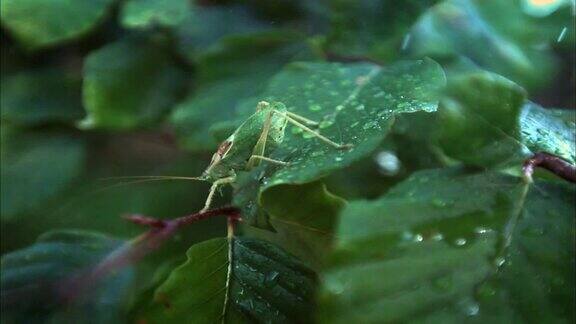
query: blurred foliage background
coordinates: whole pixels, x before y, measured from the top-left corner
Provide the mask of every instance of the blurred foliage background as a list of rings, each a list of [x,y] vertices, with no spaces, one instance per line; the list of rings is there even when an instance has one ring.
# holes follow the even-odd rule
[[[124,214],[138,213],[163,218],[173,218],[200,210],[210,185],[201,182],[159,181],[135,184],[124,183],[115,177],[139,175],[198,176],[209,162],[213,151],[251,110],[272,77],[290,62],[375,62],[386,68],[400,61],[428,57],[440,63],[453,89],[446,102],[472,109],[477,106],[518,109],[493,118],[494,129],[486,130],[469,120],[459,123],[448,109],[439,115],[446,137],[433,137],[440,125],[423,112],[399,116],[388,137],[373,154],[323,179],[330,191],[345,199],[376,198],[418,170],[455,165],[455,159],[468,166],[487,168],[521,151],[516,143],[508,144],[496,130],[525,132],[522,142],[532,149],[548,149],[573,163],[576,157],[569,136],[574,136],[575,80],[575,2],[568,0],[197,0],[1,0],[0,62],[1,228],[0,252],[4,254],[32,244],[39,235],[53,229],[76,228],[102,232],[127,239],[141,233],[142,229],[119,218]],[[150,298],[153,286],[184,257],[184,251],[194,243],[225,234],[224,219],[210,219],[180,231],[167,245],[140,264],[138,270],[145,274],[137,284],[140,299]],[[296,188],[274,187],[261,198],[272,213],[314,215],[334,226],[334,214],[344,206],[342,200],[328,195],[318,181]],[[491,189],[498,180],[506,190],[506,182],[493,175],[462,181]],[[365,205],[356,203],[344,213],[345,221],[361,219]],[[462,73],[487,70],[505,78],[485,74],[479,78],[457,79]],[[74,243],[74,234],[53,234],[41,237],[48,246],[54,237]],[[227,188],[214,205],[229,204],[232,198]],[[431,173],[439,188],[448,188],[442,177]],[[290,233],[279,233],[284,244],[291,244]],[[113,283],[103,292],[117,298]],[[476,148],[467,141],[476,135],[481,139]],[[458,189],[446,194],[460,202]],[[489,151],[491,142],[498,143],[501,151]],[[390,201],[384,200],[369,208],[380,209]],[[552,133],[534,137],[541,127]],[[115,243],[111,243],[97,253],[108,253]],[[540,110],[539,106],[569,110]],[[398,189],[396,196],[412,194]],[[267,236],[253,228],[253,235]],[[561,212],[570,213],[568,203]],[[421,189],[422,198],[430,193]],[[90,242],[101,242],[95,235]],[[314,261],[316,255],[304,255]],[[130,300],[138,308],[139,300]]]
[[[139,213],[172,218],[200,209],[208,185],[190,182],[163,182],[107,187],[115,181],[105,182],[101,178],[129,175],[198,175],[238,112],[234,108],[263,89],[268,79],[286,63],[294,61],[375,61],[385,65],[401,59],[428,56],[441,62],[448,74],[464,70],[483,69],[497,72],[528,89],[533,99],[544,106],[574,108],[574,8],[569,2],[528,0],[508,1],[397,1],[375,0],[276,1],[104,0],[2,0],[1,62],[2,226],[1,250],[6,252],[31,243],[37,235],[51,228],[74,227],[104,231],[115,235],[130,236],[140,230],[118,218],[123,213]],[[354,166],[352,171],[330,177],[331,189],[345,197],[375,196],[402,177],[403,170],[386,171],[386,150]],[[414,150],[396,151],[405,170],[439,164]],[[182,236],[195,241],[217,234],[220,226],[206,222]],[[394,141],[383,144],[392,150],[405,144],[417,145],[400,121]]]
[[[269,79],[287,63],[299,61],[377,62],[384,66],[403,59],[430,57],[440,62],[449,77],[464,71],[487,70],[500,74],[525,88],[534,102],[546,107],[575,109],[574,5],[572,1],[500,0],[391,1],[387,0],[123,0],[1,0],[1,248],[2,254],[31,244],[39,234],[55,228],[80,228],[105,232],[115,236],[132,237],[142,230],[119,217],[132,212],[172,219],[201,209],[209,185],[199,182],[174,181],[116,185],[119,181],[101,179],[129,175],[199,175],[208,163],[213,151],[246,112],[241,109],[265,88]],[[435,153],[425,134],[433,131],[426,118],[400,119],[381,150],[344,171],[336,172],[325,180],[331,190],[344,198],[376,197],[414,171],[447,164]],[[147,260],[151,265],[183,258],[182,252],[193,243],[224,233],[223,220],[214,219],[182,231],[160,255]],[[228,192],[215,205],[231,201]]]

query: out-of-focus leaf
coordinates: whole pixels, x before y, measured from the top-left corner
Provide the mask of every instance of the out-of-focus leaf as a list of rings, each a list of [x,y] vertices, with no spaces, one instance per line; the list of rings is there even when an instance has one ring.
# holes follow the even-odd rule
[[[66,75],[64,71],[49,69],[45,70],[24,71],[2,78],[0,104],[1,116],[2,120],[17,124],[28,125],[34,125],[51,122],[71,122],[83,116],[80,92],[81,88],[80,80]]]
[[[189,13],[188,12],[191,8],[190,1],[186,0],[129,0],[124,3],[122,9],[120,18],[123,26],[127,28],[141,29],[158,26],[174,27],[182,23]]]
[[[403,42],[407,33],[421,13],[438,1],[436,0],[409,0],[401,1],[379,0],[331,0],[332,10],[331,19],[332,28],[327,40],[328,49],[332,54],[356,56],[367,56],[387,61],[398,57],[404,46]]]
[[[120,241],[98,233],[68,230],[47,233],[41,236],[36,243],[26,248],[3,255],[1,262],[2,277],[1,282],[2,321],[6,323],[65,323],[81,322],[89,318],[91,323],[121,323],[125,312],[125,303],[133,273],[128,267],[99,280],[90,290],[69,290],[74,286],[71,282],[76,276],[80,276],[120,245]]]
[[[415,174],[378,200],[371,202],[359,201],[349,204],[342,213],[334,252],[331,256],[331,264],[324,273],[320,298],[320,319],[324,322],[339,323],[360,322],[365,323],[406,321],[421,322],[460,322],[570,321],[574,319],[573,305],[574,301],[574,228],[573,214],[576,210],[571,196],[575,193],[573,187],[537,182],[531,187],[520,179],[493,173],[470,174],[459,170],[433,170]],[[550,196],[542,192],[554,192]]]
[[[8,220],[26,212],[30,212],[65,189],[82,171],[85,157],[84,146],[80,139],[60,134],[40,133],[21,133],[17,131],[2,134],[1,167],[1,220]]]
[[[254,13],[249,10],[244,6],[212,6],[204,7],[196,6],[193,10],[189,12],[186,18],[175,31],[178,39],[178,47],[182,55],[188,59],[191,63],[196,63],[198,58],[207,52],[214,50],[221,51],[219,42],[230,36],[234,37],[243,36],[247,36],[268,30],[270,26],[258,20]],[[233,51],[229,54],[244,54]]]
[[[150,125],[158,120],[175,102],[182,88],[184,77],[183,72],[178,69],[165,49],[151,43],[129,39],[125,39],[118,42],[110,44],[90,54],[86,60],[84,70],[83,99],[88,115],[81,123],[81,127],[90,129],[94,128],[120,130]]]
[[[303,63],[292,64],[273,78],[268,89],[259,99],[283,102],[289,111],[319,122],[318,130],[325,136],[337,142],[355,145],[350,149],[337,149],[303,132],[301,128],[290,126],[286,129],[286,135],[281,145],[270,153],[270,157],[291,163],[286,166],[279,167],[275,165],[264,164],[252,171],[258,190],[246,190],[245,193],[256,192],[256,197],[238,199],[259,203],[258,193],[278,185],[297,185],[312,182],[337,170],[346,167],[374,151],[380,144],[390,129],[396,114],[420,111],[434,111],[437,106],[436,92],[444,85],[444,75],[442,70],[433,60],[402,62],[383,68],[371,64]],[[236,186],[237,192],[244,192],[241,186]],[[255,108],[255,102],[250,105]]]
[[[539,86],[552,78],[555,72],[556,60],[548,48],[555,43],[563,27],[569,26],[572,19],[569,13],[569,8],[546,20],[525,15],[517,1],[483,0],[447,0],[434,7],[424,14],[410,33],[409,52],[418,57],[425,55],[433,57],[452,57],[464,55],[482,67],[501,74],[525,86],[532,88]]]
[[[11,31],[14,36],[26,47],[36,49],[59,44],[79,37],[90,31],[105,15],[109,7],[115,0],[2,0],[0,8],[2,24]]]
[[[555,112],[546,110],[526,100],[526,95],[523,89],[509,80],[494,74],[484,72],[466,75],[455,79],[450,88],[448,97],[439,110],[439,122],[442,126],[437,132],[440,145],[447,155],[471,165],[484,166],[492,166],[518,161],[525,158],[532,152],[544,151],[558,155],[574,163],[576,146],[573,141],[576,130],[573,120],[560,119]]]
[[[243,36],[226,37],[220,44],[220,48],[202,56],[198,63],[198,81],[199,86],[193,94],[176,108],[171,117],[171,121],[178,133],[182,145],[186,148],[192,150],[202,150],[213,149],[219,144],[214,134],[220,130],[211,130],[214,124],[233,120],[237,120],[235,107],[241,100],[252,96],[260,92],[265,86],[267,80],[285,64],[297,57],[309,57],[309,48],[303,43],[301,35],[288,32],[277,31]],[[232,122],[229,128],[223,130],[227,137],[234,129],[237,124]]]
[[[148,308],[139,318],[147,321],[158,322],[180,322],[211,323],[223,321],[233,323],[249,321],[284,323],[305,323],[310,321],[313,302],[313,291],[316,281],[314,273],[298,261],[275,246],[262,241],[245,238],[217,238],[193,246],[187,251],[188,261],[173,271],[166,281],[156,292],[156,303]]]

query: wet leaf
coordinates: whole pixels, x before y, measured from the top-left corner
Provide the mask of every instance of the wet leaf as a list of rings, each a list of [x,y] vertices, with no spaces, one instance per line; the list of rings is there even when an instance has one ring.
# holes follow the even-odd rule
[[[133,39],[125,39],[114,43],[110,44],[90,54],[86,60],[84,70],[83,99],[88,115],[79,125],[83,128],[90,129],[94,128],[118,130],[147,126],[155,122],[174,104],[183,85],[184,76],[182,71],[178,69],[166,51],[158,46],[150,43]]]
[[[396,114],[420,111],[434,111],[437,105],[436,92],[444,84],[444,75],[439,66],[431,60],[403,62],[384,68],[369,64],[359,64],[345,65],[334,63],[300,63],[292,64],[274,77],[266,91],[258,99],[283,102],[290,111],[320,123],[316,129],[327,137],[339,143],[354,145],[352,149],[337,149],[311,136],[295,126],[289,125],[286,130],[286,135],[281,145],[269,154],[271,158],[288,162],[288,166],[263,165],[252,172],[261,192],[278,185],[295,185],[311,182],[349,165],[374,151],[382,141],[390,129]],[[247,107],[256,107],[254,103],[247,103]],[[255,196],[251,201],[260,201]],[[241,187],[237,187],[236,191],[243,191]]]
[[[345,205],[345,200],[329,192],[321,181],[300,185],[284,185],[276,186],[264,192],[261,198],[261,203],[266,209],[265,221],[269,221],[272,233],[267,230],[258,232],[262,237],[282,247],[316,269],[321,268],[326,255],[330,249],[332,242],[338,214]],[[254,224],[258,227],[264,227],[259,224]]]
[[[456,169],[417,172],[407,180],[376,201],[358,201],[350,203],[343,211],[337,233],[336,247],[330,258],[331,264],[322,276],[322,291],[320,295],[320,319],[325,322],[348,323],[354,321],[365,323],[382,322],[483,322],[487,321],[506,322],[530,319],[548,321],[569,321],[574,319],[574,312],[568,308],[573,302],[574,276],[573,237],[574,227],[573,216],[576,206],[570,196],[574,194],[574,187],[538,182],[531,187],[520,179],[495,173],[470,173]],[[556,284],[551,292],[543,290],[555,281],[567,283],[563,286]],[[555,195],[543,194],[544,187]],[[554,307],[539,307],[548,303]],[[550,219],[550,212],[554,212],[554,219]]]
[[[2,163],[1,174],[2,183],[1,190],[1,220],[8,220],[33,210],[68,187],[72,181],[76,179],[82,171],[85,157],[84,145],[80,139],[61,134],[39,133],[25,133],[14,131],[2,135],[1,165]]]
[[[127,28],[141,29],[160,26],[173,27],[178,25],[183,22],[191,8],[188,0],[130,0],[123,3],[120,20],[123,26]]]
[[[156,292],[155,305],[151,306],[140,318],[147,321],[162,322],[170,321],[175,322],[213,323],[222,321],[235,323],[247,321],[289,323],[297,322],[305,323],[310,321],[312,306],[312,295],[315,284],[315,274],[298,261],[278,248],[266,242],[245,238],[217,238],[193,246],[187,251],[188,261],[175,269],[164,283]]]
[[[2,78],[2,94],[0,103],[2,120],[17,124],[28,125],[34,125],[52,122],[60,122],[69,123],[81,117],[83,113],[80,92],[81,87],[80,80],[65,74],[63,70],[53,69],[24,71]]]
[[[56,45],[80,37],[92,30],[103,17],[114,0],[3,0],[0,7],[2,23],[26,48],[37,49]]]
[[[125,303],[132,276],[131,269],[124,269],[99,281],[97,286],[69,300],[79,290],[69,291],[69,281],[94,265],[123,242],[98,233],[68,230],[47,233],[41,236],[36,243],[26,248],[2,256],[1,265],[2,274],[1,291],[2,321],[7,323],[54,322],[74,322],[83,321],[90,317],[90,323],[120,323],[125,311]]]
[[[486,72],[478,72],[456,78],[451,84],[448,97],[439,110],[439,125],[443,126],[437,130],[438,142],[447,155],[471,165],[484,166],[495,166],[513,162],[519,165],[523,159],[536,152],[543,151],[561,156],[574,164],[576,153],[576,146],[572,140],[576,131],[576,127],[572,119],[553,111],[546,110],[526,100],[525,91],[514,83],[500,76]]]

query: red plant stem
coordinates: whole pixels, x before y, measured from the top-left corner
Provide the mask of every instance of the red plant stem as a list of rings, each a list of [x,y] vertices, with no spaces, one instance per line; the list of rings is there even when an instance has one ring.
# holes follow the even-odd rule
[[[137,262],[145,256],[158,248],[180,228],[201,220],[220,215],[227,216],[229,223],[235,224],[241,220],[240,215],[240,209],[233,207],[223,207],[172,219],[166,220],[157,219],[141,215],[131,215],[124,217],[128,220],[134,223],[151,227],[148,231],[142,234],[113,251],[89,271],[64,283],[61,288],[61,291],[65,299],[69,301],[75,300],[79,295],[95,285],[100,280],[107,275],[121,268]]]
[[[531,179],[534,172],[535,167],[540,167],[548,170],[562,178],[573,183],[576,183],[576,166],[573,165],[565,161],[559,157],[548,153],[542,152],[538,152],[524,162],[523,167],[523,173],[527,178]]]

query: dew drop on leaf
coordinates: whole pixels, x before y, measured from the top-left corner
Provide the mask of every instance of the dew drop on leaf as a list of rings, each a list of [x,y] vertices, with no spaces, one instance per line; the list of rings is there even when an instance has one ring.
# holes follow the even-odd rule
[[[375,160],[379,168],[380,173],[390,176],[396,175],[400,170],[401,166],[401,162],[393,152],[389,151],[381,151],[376,155]]]
[[[506,260],[502,257],[499,257],[495,258],[494,262],[495,266],[500,267],[506,263]]]
[[[265,276],[264,285],[268,287],[271,287],[275,285],[278,281],[279,277],[279,273],[275,271],[272,271]]]
[[[454,241],[454,243],[455,245],[460,246],[464,246],[467,242],[468,241],[464,238],[459,238]]]
[[[322,106],[321,106],[317,104],[313,104],[309,106],[309,109],[312,111],[318,111],[322,110]]]

